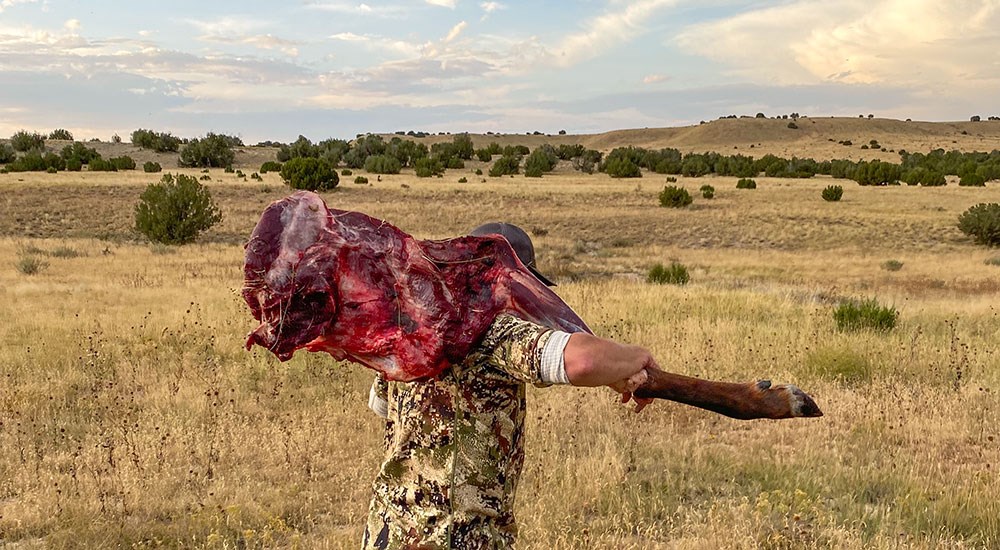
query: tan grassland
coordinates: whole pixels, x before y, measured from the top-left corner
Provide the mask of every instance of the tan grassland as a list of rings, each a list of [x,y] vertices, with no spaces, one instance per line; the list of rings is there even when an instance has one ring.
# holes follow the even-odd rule
[[[657,207],[664,176],[619,181],[564,169],[540,179],[473,177],[469,168],[426,181],[404,173],[360,186],[346,181],[324,197],[332,207],[362,211],[387,220],[422,238],[444,238],[496,217],[519,223],[534,233],[542,271],[555,276],[558,292],[602,335],[647,346],[668,370],[714,379],[791,381],[812,393],[827,415],[817,420],[744,422],[661,401],[638,416],[618,404],[608,389],[530,388],[527,460],[517,502],[521,548],[837,549],[987,549],[1000,547],[1000,306],[1000,266],[985,263],[1000,253],[974,245],[956,229],[956,216],[975,203],[1000,201],[1000,187],[864,188],[848,181],[759,179],[755,191],[737,191],[734,178],[679,178],[696,202],[683,211]],[[274,173],[258,184],[213,169],[209,186],[226,219],[194,245],[174,248],[148,245],[131,232],[132,208],[145,185],[158,178],[143,174],[2,174],[0,182],[0,548],[355,548],[359,544],[370,484],[380,460],[382,425],[365,407],[370,372],[304,352],[286,364],[241,344],[253,321],[240,299],[242,244],[265,204],[288,193]],[[900,324],[889,334],[839,333],[831,312],[842,297],[873,297],[900,310]],[[689,267],[692,281],[684,287],[645,283],[649,266],[676,259]],[[920,151],[921,134],[897,139],[871,135],[886,145]],[[826,203],[819,192],[832,182],[845,186],[843,202]],[[38,273],[27,276],[14,265],[27,256],[46,262]],[[716,187],[716,199],[704,201],[696,191],[706,182]],[[797,155],[821,158],[821,149],[801,149]],[[903,263],[897,272],[881,267],[888,259]],[[753,151],[784,147],[771,140]]]

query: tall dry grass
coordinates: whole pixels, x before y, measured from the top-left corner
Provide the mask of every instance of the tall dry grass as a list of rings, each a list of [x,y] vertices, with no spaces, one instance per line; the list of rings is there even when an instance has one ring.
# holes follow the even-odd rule
[[[665,401],[636,416],[616,403],[610,390],[530,389],[527,460],[517,502],[522,548],[994,548],[1000,545],[1000,359],[997,354],[999,268],[983,263],[992,253],[969,245],[953,226],[958,213],[977,201],[1000,199],[998,189],[845,189],[844,203],[828,204],[818,194],[828,181],[758,180],[758,191],[736,192],[735,179],[713,178],[718,198],[682,211],[657,208],[658,177],[630,183],[562,174],[535,183],[519,178],[464,185],[394,176],[373,187],[350,187],[326,196],[332,206],[369,211],[423,237],[443,237],[500,216],[534,231],[542,269],[559,277],[558,291],[601,335],[648,346],[668,370],[717,379],[750,380],[760,377],[798,384],[815,396],[827,415],[817,420],[740,422]],[[283,194],[281,187],[213,181],[227,220],[202,243],[173,250],[133,241],[127,217],[141,188],[139,182],[7,181],[0,211],[0,327],[0,542],[13,547],[356,548],[381,447],[381,425],[365,406],[369,372],[304,352],[286,364],[241,346],[252,321],[239,298],[241,255],[237,237],[250,231],[263,204]],[[900,309],[900,324],[888,335],[836,332],[831,312],[840,298],[871,295]],[[645,284],[645,269],[673,258],[689,266],[692,281],[684,287]],[[29,249],[49,265],[28,277],[15,268],[19,252]],[[904,263],[898,272],[879,268],[889,258]],[[695,191],[702,180],[679,182]]]

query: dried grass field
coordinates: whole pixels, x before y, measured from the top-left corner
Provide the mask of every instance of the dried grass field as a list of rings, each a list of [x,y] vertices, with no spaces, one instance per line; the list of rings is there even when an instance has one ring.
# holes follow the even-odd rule
[[[346,182],[324,197],[334,207],[368,212],[423,238],[445,238],[497,217],[520,224],[534,234],[542,271],[559,280],[557,290],[601,335],[648,346],[667,370],[715,379],[792,381],[811,393],[827,415],[821,419],[743,422],[663,401],[637,416],[618,404],[609,390],[530,389],[527,461],[517,500],[521,548],[799,549],[804,548],[1000,548],[1000,318],[1000,266],[988,263],[998,252],[975,246],[955,228],[957,216],[972,204],[1000,201],[1000,188],[863,188],[846,181],[843,202],[826,203],[819,193],[832,180],[758,180],[755,191],[737,191],[734,178],[679,179],[696,201],[683,211],[658,207],[661,175],[626,181],[562,172],[536,180],[521,177],[454,183],[461,174],[451,171],[441,180],[388,175],[367,187]],[[243,241],[265,205],[287,193],[274,174],[263,183],[245,182],[219,170],[208,184],[226,219],[194,245],[172,248],[144,244],[131,231],[133,205],[151,176],[140,174],[4,174],[0,184],[0,548],[353,548],[359,545],[370,485],[380,458],[382,425],[367,409],[368,371],[302,352],[287,364],[241,346],[253,321],[240,298]],[[837,332],[831,313],[840,299],[873,297],[900,310],[900,324],[888,334]],[[646,284],[645,273],[653,263],[675,260],[689,267],[692,282],[685,286]],[[25,275],[17,264],[28,256],[41,262],[38,273]],[[704,201],[696,191],[706,182],[716,187],[716,199]]]

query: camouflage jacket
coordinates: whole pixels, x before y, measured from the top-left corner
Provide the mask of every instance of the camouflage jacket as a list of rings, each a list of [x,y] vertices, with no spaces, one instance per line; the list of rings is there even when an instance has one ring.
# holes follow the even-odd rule
[[[412,548],[511,548],[517,532],[513,512],[514,497],[523,462],[523,437],[525,413],[525,383],[547,386],[540,371],[541,352],[553,332],[547,328],[503,314],[496,319],[483,340],[465,360],[431,380],[407,383],[377,379],[372,391],[387,402],[386,457],[373,484],[373,494],[363,544],[363,549]]]

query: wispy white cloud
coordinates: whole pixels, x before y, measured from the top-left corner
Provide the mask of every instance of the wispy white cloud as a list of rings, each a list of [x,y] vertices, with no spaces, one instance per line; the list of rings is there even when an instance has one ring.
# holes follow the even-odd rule
[[[615,9],[593,18],[585,23],[586,30],[563,38],[552,50],[555,62],[562,66],[570,66],[604,53],[611,47],[631,40],[645,31],[643,25],[656,11],[675,4],[677,0],[643,0],[615,6]]]
[[[203,34],[197,38],[203,41],[225,44],[245,44],[263,50],[275,50],[295,58],[299,53],[299,42],[278,37],[266,32],[259,32],[269,27],[269,21],[243,17],[226,17],[210,21],[192,20],[186,20]]]
[[[436,6],[449,8],[454,9],[456,4],[456,0],[425,0],[428,4]]]
[[[507,7],[499,2],[491,1],[486,1],[481,3],[480,2],[480,7],[484,12],[488,14],[500,10],[504,9]]]
[[[331,39],[342,41],[351,42],[366,42],[371,40],[370,36],[363,35],[359,35],[351,32],[341,32],[330,36]]]
[[[467,24],[465,21],[461,21],[452,28],[443,40],[444,43],[449,43],[456,39],[462,32],[467,26]]]
[[[352,15],[359,15],[377,17],[399,17],[405,15],[411,8],[400,5],[372,5],[365,3],[360,3],[337,1],[331,2],[311,2],[304,5],[305,9]]]
[[[642,79],[643,84],[653,84],[663,82],[669,79],[666,75],[658,74],[651,74],[646,76]]]
[[[0,0],[0,13],[2,13],[6,8],[10,8],[20,4],[36,3],[39,0]]]

